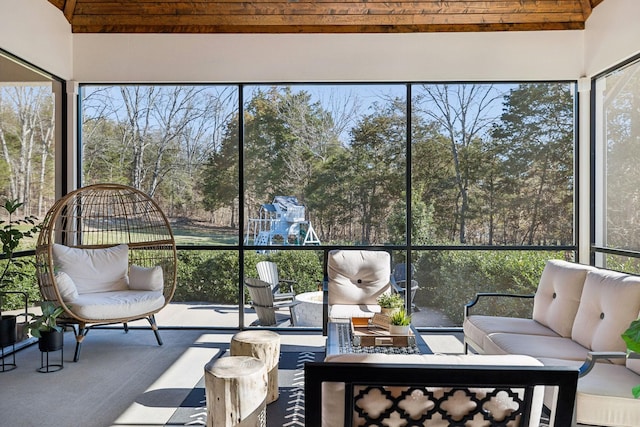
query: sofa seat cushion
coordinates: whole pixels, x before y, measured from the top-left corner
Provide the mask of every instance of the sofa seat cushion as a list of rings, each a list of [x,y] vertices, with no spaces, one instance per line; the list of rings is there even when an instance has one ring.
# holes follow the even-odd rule
[[[381,309],[379,305],[375,304],[361,304],[357,305],[347,304],[338,304],[329,306],[328,313],[329,319],[349,319],[353,317],[373,317],[375,313],[380,313]]]
[[[128,290],[126,291],[115,291],[95,293],[81,294],[70,304],[70,309],[77,315],[85,319],[98,320],[107,320],[125,318],[133,318],[157,311],[165,305],[165,299],[161,291],[144,291]]]
[[[531,319],[508,317],[477,315],[472,315],[464,319],[463,328],[465,337],[484,348],[484,339],[489,335],[495,333],[507,333],[533,335],[554,336],[559,336],[556,332]]]
[[[457,365],[464,366],[470,365],[505,366],[543,366],[540,362],[533,358],[519,355],[440,355],[436,354],[424,355],[399,355],[375,353],[371,354],[359,353],[357,354],[345,354],[328,356],[325,361],[335,363],[366,363],[399,364]],[[322,426],[338,427],[344,425],[344,383],[324,383],[322,391],[323,396],[322,415]],[[538,426],[542,409],[544,387],[537,387],[534,393],[534,397],[530,427]],[[386,398],[380,397],[381,402],[371,399],[367,400],[367,411],[375,411],[379,408],[384,408],[386,404]],[[439,427],[443,425],[450,425],[444,420],[426,420],[425,426]],[[481,388],[469,388],[470,392],[476,393],[480,399],[486,394],[486,390]],[[503,405],[494,408],[493,412],[508,409],[509,402],[499,402]],[[391,393],[398,390],[402,387],[389,387]],[[446,410],[455,411],[455,408]]]
[[[518,354],[531,356],[536,358],[543,357],[582,361],[586,360],[589,350],[569,338],[537,335],[528,335],[501,333],[495,333],[486,337],[483,343],[486,354]]]
[[[572,339],[585,347],[595,351],[615,351],[622,352],[626,350],[626,345],[620,336],[633,320],[637,319],[640,311],[640,277],[627,274],[604,270],[588,272],[579,308],[573,324]]]
[[[598,362],[586,376],[579,378],[576,397],[577,423],[602,426],[629,427],[635,427],[640,426],[640,400],[634,398],[631,393],[631,389],[640,383],[640,375],[621,365],[604,362]],[[546,358],[538,359],[546,366],[580,366],[581,362]]]
[[[542,273],[535,295],[532,318],[541,324],[548,327],[563,337],[570,337],[574,319],[578,310],[587,273],[595,267],[559,260],[548,260]]]

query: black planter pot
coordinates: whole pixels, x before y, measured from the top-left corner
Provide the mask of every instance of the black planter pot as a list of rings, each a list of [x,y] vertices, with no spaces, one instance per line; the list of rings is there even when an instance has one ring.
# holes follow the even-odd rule
[[[41,337],[39,338],[38,345],[40,352],[50,352],[57,351],[63,348],[64,340],[64,335],[63,331],[41,331]]]
[[[15,344],[17,338],[16,329],[16,315],[3,315],[0,321],[0,347],[4,347],[9,346]]]
[[[54,331],[41,331],[41,336],[38,341],[38,346],[41,353],[41,367],[36,371],[43,373],[55,372],[63,369],[63,361],[64,355],[63,351],[64,337],[64,331]],[[51,364],[49,358],[49,353],[60,350],[60,364]]]

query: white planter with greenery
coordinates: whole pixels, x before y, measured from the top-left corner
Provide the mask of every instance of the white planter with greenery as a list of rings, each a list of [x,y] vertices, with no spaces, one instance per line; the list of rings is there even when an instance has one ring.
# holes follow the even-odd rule
[[[381,313],[390,317],[397,312],[403,308],[404,304],[404,300],[400,294],[394,293],[384,293],[377,298],[377,301],[381,308]]]
[[[391,335],[408,335],[409,333],[411,321],[411,316],[406,313],[404,309],[400,309],[390,317],[390,326],[389,331]]]

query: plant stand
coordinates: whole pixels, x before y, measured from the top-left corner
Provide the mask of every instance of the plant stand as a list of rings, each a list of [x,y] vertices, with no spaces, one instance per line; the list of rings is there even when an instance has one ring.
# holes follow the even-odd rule
[[[42,331],[38,343],[39,350],[41,351],[41,367],[36,371],[43,373],[55,372],[63,369],[64,349],[64,331],[54,331]],[[60,364],[51,364],[49,358],[49,354],[58,351],[60,352]]]
[[[5,372],[10,371],[16,368],[15,357],[15,343],[11,344],[12,349],[5,357],[5,347],[0,347],[0,355],[1,361],[0,368],[0,372]],[[9,356],[13,357],[10,363],[5,360],[4,358]]]
[[[16,315],[7,315],[3,316],[0,331],[0,372],[6,372],[15,369],[17,366],[15,362],[15,345],[17,341],[24,338],[24,329],[23,325],[28,321],[28,296],[26,292],[18,291],[2,291],[0,294],[0,310],[3,296],[9,294],[21,294],[24,299],[24,313]],[[17,316],[25,316],[24,324],[17,323]],[[11,363],[5,360],[11,355]],[[18,335],[18,325],[21,333]],[[5,353],[5,348],[10,350]]]
[[[38,372],[45,373],[55,372],[60,370],[64,368],[63,367],[64,349],[63,347],[58,350],[50,351],[41,351],[41,367],[37,369]],[[49,358],[49,354],[54,352],[59,350],[60,354],[60,364],[51,364]]]

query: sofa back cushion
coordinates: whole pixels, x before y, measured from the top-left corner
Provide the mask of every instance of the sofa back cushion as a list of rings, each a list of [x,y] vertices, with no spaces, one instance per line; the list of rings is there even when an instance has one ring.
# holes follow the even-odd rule
[[[74,248],[54,243],[52,251],[54,267],[67,274],[74,283],[79,294],[112,291],[128,290],[128,246],[124,244],[102,249],[88,249]]]
[[[544,269],[534,298],[533,319],[552,330],[563,337],[571,336],[573,324],[580,302],[584,284],[587,273],[595,268],[593,267],[561,260],[548,260]]]
[[[571,336],[574,341],[593,351],[626,351],[626,345],[620,336],[628,327],[631,322],[637,318],[640,310],[640,277],[606,270],[595,270],[588,273],[585,283],[578,311],[576,315]]]
[[[359,250],[331,250],[327,256],[328,296],[328,304],[377,304],[377,297],[390,289],[391,265],[390,254],[385,251]]]

